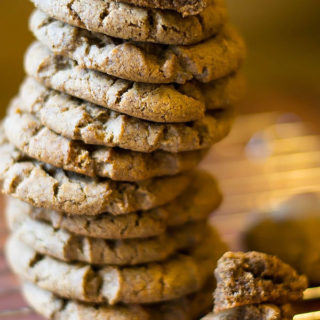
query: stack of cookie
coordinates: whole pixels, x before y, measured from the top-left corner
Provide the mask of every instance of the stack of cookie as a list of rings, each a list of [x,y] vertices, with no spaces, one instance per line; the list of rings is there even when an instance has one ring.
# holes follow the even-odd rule
[[[242,40],[227,22],[225,5],[221,0],[196,1],[138,0],[32,0],[37,8],[30,20],[30,27],[37,40],[26,52],[25,67],[28,76],[22,85],[19,94],[13,101],[1,129],[0,172],[3,192],[11,196],[6,211],[12,234],[7,246],[7,257],[12,268],[24,283],[23,290],[28,301],[38,312],[51,319],[192,319],[200,315],[210,304],[213,281],[210,276],[218,258],[226,249],[216,233],[207,224],[207,216],[220,205],[221,196],[214,179],[205,173],[194,170],[210,146],[224,138],[229,132],[232,122],[232,106],[242,93],[243,81],[238,71],[244,58],[244,46]]]

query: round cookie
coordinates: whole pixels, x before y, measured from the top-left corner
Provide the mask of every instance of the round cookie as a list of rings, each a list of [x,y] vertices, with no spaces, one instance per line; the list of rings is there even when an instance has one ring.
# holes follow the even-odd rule
[[[97,216],[72,216],[51,210],[41,208],[37,208],[19,200],[11,197],[8,199],[6,211],[9,216],[15,216],[16,212],[29,216],[34,219],[49,223],[56,229],[63,229],[76,234],[95,238],[108,239],[121,239],[144,238],[158,236],[164,233],[167,228],[178,227],[188,223],[194,223],[205,219],[220,205],[222,198],[221,193],[216,182],[207,172],[197,171],[191,178],[192,182],[184,192],[173,201],[161,207],[147,211],[143,211],[115,216],[107,213]]]
[[[54,18],[75,26],[95,32],[100,32],[112,37],[137,41],[142,42],[151,42],[169,44],[176,44],[187,45],[200,42],[210,37],[218,32],[227,19],[226,8],[224,2],[220,0],[211,1],[205,10],[196,16],[191,16],[184,18],[178,13],[171,11],[141,8],[131,5],[110,0],[32,0],[36,7],[50,16]]]
[[[41,288],[52,292],[68,299],[75,299],[86,302],[95,303],[107,303],[111,305],[118,303],[152,303],[176,299],[200,290],[209,278],[218,258],[225,249],[225,245],[221,243],[217,235],[212,234],[205,242],[196,247],[190,255],[181,254],[160,263],[152,263],[131,267],[119,267],[109,266],[93,268],[86,264],[68,264],[40,254],[18,240],[15,236],[11,237],[6,246],[6,254],[10,265],[14,272],[25,280],[32,282]]]
[[[131,4],[137,6],[149,8],[156,8],[160,9],[173,10],[179,12],[184,17],[191,15],[195,15],[203,11],[208,5],[212,0],[123,0],[119,1],[117,0],[115,1]]]
[[[107,213],[95,216],[77,215],[69,215],[59,212],[42,208],[34,207],[27,203],[8,196],[6,211],[8,215],[14,216],[16,212],[20,212],[29,216],[34,219],[50,223],[56,229],[63,229],[73,233],[85,236],[103,239],[125,239],[142,238],[158,236],[164,233],[167,228],[168,213],[161,208],[157,208],[146,211],[141,211],[117,216]]]
[[[15,234],[18,239],[38,252],[66,262],[83,262],[95,265],[115,265],[124,266],[161,261],[167,259],[174,254],[182,250],[189,249],[198,244],[205,236],[206,222],[193,223],[169,230],[161,236],[143,239],[117,240],[107,240],[80,236],[61,229],[56,229],[47,223],[31,219],[23,213],[15,212],[15,215],[7,215],[7,220],[10,228]]]
[[[234,29],[230,25],[225,26],[218,35],[194,46],[166,46],[148,43],[144,44],[124,41],[120,41],[104,35],[90,32],[53,19],[37,9],[32,15],[30,21],[30,29],[38,40],[49,48],[54,54],[64,56],[76,61],[80,67],[99,71],[115,77],[137,82],[152,83],[184,83],[189,80],[193,79],[203,82],[209,82],[226,76],[239,69],[244,59],[245,50],[243,41]]]
[[[161,150],[169,152],[180,152],[206,149],[226,136],[230,131],[233,119],[232,110],[209,111],[203,119],[185,124],[158,124],[130,117],[74,98],[53,90],[47,89],[29,77],[21,87],[19,108],[24,111],[36,115],[47,128],[71,140],[81,140],[88,144],[116,147],[142,152],[152,152],[156,150]]]
[[[106,108],[138,118],[156,122],[186,122],[201,119],[204,115],[205,110],[221,109],[236,102],[243,95],[244,81],[242,75],[237,73],[221,79],[205,84],[192,81],[185,84],[175,86],[166,84],[162,85],[139,83],[115,78],[106,74],[91,70],[80,68],[75,61],[61,56],[54,55],[50,50],[37,41],[29,47],[25,57],[25,69],[28,75],[36,79],[48,87],[91,102]]]
[[[9,142],[30,157],[38,160],[66,170],[93,177],[104,177],[119,181],[139,181],[156,177],[163,176],[175,175],[195,168],[200,161],[204,156],[206,152],[199,151],[179,153],[171,153],[159,151],[152,153],[142,153],[115,148],[102,147],[87,145],[78,141],[74,141],[59,135],[42,125],[38,118],[29,113],[23,111],[20,107],[20,102],[18,98],[11,106],[9,114],[4,121],[5,132]]]
[[[74,316],[80,319],[111,320],[111,319],[122,320],[194,320],[207,311],[212,304],[212,289],[206,289],[195,294],[176,300],[153,305],[118,305],[114,306],[85,304],[75,301],[62,299],[50,292],[42,289],[28,282],[24,282],[22,287],[23,295],[30,305],[41,315],[51,320],[74,320]]]
[[[72,214],[82,215],[96,215],[104,212],[108,212],[114,214],[123,214],[140,210],[147,210],[164,204],[169,202],[178,196],[187,186],[190,180],[188,176],[178,176],[153,179],[133,183],[104,180],[95,179],[59,169],[47,164],[36,161],[28,158],[16,148],[8,143],[2,131],[0,133],[0,177],[2,189],[4,193],[29,203],[37,207],[42,207]]]

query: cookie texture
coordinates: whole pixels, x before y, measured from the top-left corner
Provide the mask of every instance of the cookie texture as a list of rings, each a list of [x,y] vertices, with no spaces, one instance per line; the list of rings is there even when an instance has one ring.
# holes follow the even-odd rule
[[[245,53],[244,44],[241,38],[232,27],[227,25],[218,35],[194,46],[166,46],[148,43],[144,44],[118,40],[102,34],[94,33],[67,24],[51,18],[37,9],[32,15],[30,21],[30,28],[38,40],[49,48],[55,54],[67,57],[77,62],[80,67],[99,71],[116,77],[138,82],[153,83],[184,83],[188,80],[195,79],[202,82],[209,82],[226,76],[239,69],[243,61]]]
[[[206,110],[221,109],[237,101],[243,92],[243,79],[241,74],[234,74],[222,79],[205,84],[201,84],[194,82],[188,82],[184,85],[160,85],[139,83],[118,79],[103,73],[92,70],[80,68],[75,61],[64,57],[55,55],[40,43],[36,42],[30,46],[25,57],[25,69],[27,73],[48,87],[91,102],[106,108],[138,118],[156,122],[186,122],[201,119]]]
[[[173,11],[165,11],[154,9],[141,8],[131,5],[110,0],[32,0],[36,7],[50,16],[72,25],[95,32],[103,33],[112,37],[137,41],[187,45],[199,42],[217,33],[226,21],[227,16],[224,2],[220,0],[210,1],[206,9],[196,16],[191,16],[183,18],[180,14]]]
[[[24,282],[22,287],[23,295],[29,303],[38,313],[51,320],[73,320],[75,316],[80,319],[113,320],[111,319],[124,320],[192,320],[196,318],[208,309],[211,303],[210,298],[210,290],[204,290],[195,295],[190,295],[174,301],[151,305],[118,305],[114,306],[102,305],[97,306],[69,300],[65,300],[50,292],[42,289],[28,282]],[[196,303],[201,298],[201,304]]]
[[[200,120],[186,124],[158,124],[141,120],[99,107],[78,99],[74,99],[67,95],[47,89],[29,77],[22,86],[20,92],[20,108],[24,111],[36,115],[47,128],[71,140],[81,140],[87,144],[102,145],[110,147],[117,147],[142,152],[152,152],[156,150],[161,150],[169,152],[180,152],[206,149],[214,143],[219,141],[229,133],[233,119],[232,110],[224,110],[209,112]]]
[[[178,196],[187,186],[189,182],[189,177],[182,175],[178,176],[146,180],[133,183],[94,179],[53,167],[50,165],[27,158],[23,153],[7,142],[2,131],[0,138],[0,176],[2,191],[7,194],[29,203],[37,207],[42,207],[72,214],[77,214],[96,215],[104,212],[108,212],[114,214],[123,214],[139,210],[147,210],[164,204],[169,202]]]
[[[283,304],[301,299],[304,291],[307,287],[307,280],[305,276],[298,275],[297,272],[288,265],[284,263],[274,256],[270,256],[262,253],[254,252],[243,253],[239,252],[234,253],[228,252],[218,261],[218,265],[215,271],[215,275],[217,280],[217,288],[214,295],[215,299],[215,304],[214,311],[217,313],[229,309],[250,304],[258,304],[266,302],[270,303]]]
[[[104,177],[119,181],[139,181],[160,176],[173,175],[193,169],[198,164],[205,154],[205,152],[197,152],[171,153],[158,151],[153,153],[141,153],[115,148],[97,147],[85,144],[78,141],[74,141],[57,134],[43,125],[38,118],[31,114],[22,111],[20,107],[20,102],[18,98],[12,103],[9,114],[4,121],[4,128],[9,141],[20,150],[30,157],[50,164],[56,167],[93,177]]]
[[[188,223],[196,223],[207,218],[220,204],[222,200],[222,195],[215,180],[207,173],[198,170],[191,178],[191,183],[185,191],[173,201],[163,206],[154,209],[115,216],[107,213],[96,216],[88,216],[68,215],[55,211],[42,208],[37,208],[19,200],[11,197],[8,198],[6,211],[9,216],[14,217],[19,224],[19,217],[16,213],[21,213],[22,217],[27,215],[33,219],[46,222],[50,224],[56,229],[63,229],[76,234],[95,238],[108,239],[123,239],[144,238],[158,236],[162,234],[169,228],[182,226]]]
[[[194,223],[170,230],[160,236],[151,238],[141,239],[119,240],[108,240],[78,236],[62,229],[56,229],[47,223],[31,219],[26,215],[20,212],[16,212],[7,216],[11,231],[15,233],[16,237],[39,253],[50,256],[63,261],[70,262],[83,262],[98,265],[106,264],[123,266],[128,265],[135,265],[145,263],[161,261],[166,259],[182,250],[192,248],[204,239],[206,226],[205,222]]]
[[[56,229],[63,229],[74,233],[80,235],[103,239],[125,239],[142,238],[158,236],[164,233],[167,228],[167,222],[168,216],[166,212],[160,208],[157,208],[146,211],[130,213],[125,215],[120,215],[116,216],[111,214],[106,213],[96,216],[80,215],[69,215],[59,212],[42,208],[35,207],[27,203],[8,196],[6,211],[9,216],[14,216],[16,212],[20,212],[29,216],[33,219],[50,223]]]
[[[290,305],[278,306],[276,305],[263,304],[259,305],[247,305],[239,307],[226,310],[216,314],[212,313],[201,319],[203,320],[292,320],[293,316],[292,309]]]
[[[208,5],[209,1],[205,0],[124,0],[120,1],[116,0],[116,1],[131,4],[137,6],[149,8],[156,8],[169,10],[173,10],[179,12],[184,17],[191,15],[195,15],[201,12]]]
[[[62,262],[38,253],[20,241],[13,235],[6,245],[6,254],[10,265],[14,272],[24,279],[34,283],[43,289],[48,290],[65,298],[72,299],[93,303],[107,303],[111,305],[118,303],[149,303],[165,301],[176,299],[200,290],[208,279],[212,270],[215,266],[218,255],[225,250],[225,245],[217,243],[216,238],[194,249],[191,255],[180,254],[170,259],[160,263],[153,263],[131,267],[119,267],[109,266],[94,268],[86,264],[73,264]],[[181,272],[182,268],[186,271]]]

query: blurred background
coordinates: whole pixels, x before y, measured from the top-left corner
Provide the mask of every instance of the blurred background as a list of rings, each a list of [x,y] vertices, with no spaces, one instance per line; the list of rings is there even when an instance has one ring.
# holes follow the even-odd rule
[[[241,107],[243,111],[262,111],[278,109],[284,98],[293,98],[297,100],[309,100],[315,109],[310,108],[310,112],[317,112],[320,106],[315,103],[320,94],[319,76],[320,68],[320,0],[227,0],[230,11],[231,20],[242,32],[246,39],[248,46],[248,61],[246,67],[248,79],[249,98],[254,101]],[[10,98],[15,94],[23,77],[22,62],[23,53],[33,38],[27,29],[28,16],[32,9],[32,5],[26,0],[0,0],[0,25],[2,32],[2,49],[0,53],[0,63],[1,67],[0,80],[0,103],[2,116]],[[273,98],[279,95],[278,101],[269,102],[268,98]],[[288,107],[283,105],[283,109]]]

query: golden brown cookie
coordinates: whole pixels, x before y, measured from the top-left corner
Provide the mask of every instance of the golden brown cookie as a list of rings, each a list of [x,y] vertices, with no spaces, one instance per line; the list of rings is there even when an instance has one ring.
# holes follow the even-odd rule
[[[184,85],[175,86],[166,84],[162,85],[139,83],[118,79],[96,71],[80,68],[75,61],[60,56],[56,56],[40,43],[36,42],[27,51],[25,59],[25,67],[27,74],[36,79],[47,87],[96,104],[100,106],[138,118],[156,122],[186,122],[200,119],[204,116],[205,110],[213,110],[225,108],[237,102],[242,95],[244,86],[244,81],[241,74],[233,74],[225,78],[205,84],[201,84],[194,81],[188,82]]]
[[[223,138],[229,133],[233,120],[233,113],[231,109],[208,112],[202,119],[187,124],[170,124],[165,123],[159,124],[141,120],[99,107],[53,90],[47,89],[29,77],[21,87],[18,105],[21,110],[34,115],[42,121],[40,122],[53,131],[71,140],[81,140],[88,144],[116,147],[142,152],[152,152],[156,150],[161,150],[171,152],[180,152],[206,149]]]
[[[95,238],[108,239],[121,239],[144,238],[158,236],[164,233],[167,228],[178,227],[188,223],[196,223],[207,218],[221,203],[222,197],[216,181],[207,172],[197,171],[191,178],[191,183],[183,193],[173,201],[161,207],[146,211],[142,211],[116,216],[106,213],[95,216],[83,215],[85,216],[74,215],[72,216],[55,211],[42,208],[37,208],[19,200],[11,197],[8,199],[7,208],[8,215],[16,217],[17,212],[30,216],[31,218],[49,223],[56,229],[63,229],[76,234]]]
[[[55,229],[50,224],[32,219],[23,213],[19,212],[11,213],[7,212],[7,219],[10,228],[15,234],[18,239],[38,252],[66,262],[82,262],[97,265],[102,265],[106,264],[124,266],[161,261],[167,259],[182,250],[189,249],[200,243],[207,236],[206,229],[206,222],[191,223],[180,227],[167,230],[167,232],[157,237],[125,240],[109,240],[94,238],[80,236],[61,229]]]
[[[179,254],[172,258],[159,263],[152,263],[131,267],[119,267],[109,266],[94,268],[87,264],[68,264],[38,253],[18,240],[16,236],[12,236],[6,245],[6,256],[13,271],[23,279],[34,283],[41,288],[50,291],[68,299],[73,299],[93,303],[107,303],[111,305],[118,303],[152,303],[176,299],[195,292],[201,290],[204,286],[216,264],[217,259],[226,248],[216,235],[211,237],[194,249],[190,255]]]
[[[225,26],[218,35],[196,45],[190,46],[167,46],[148,43],[144,44],[118,40],[102,34],[94,33],[67,24],[53,19],[37,9],[31,17],[30,27],[37,39],[51,50],[54,54],[64,56],[76,61],[80,67],[99,71],[115,77],[137,82],[152,83],[184,83],[188,80],[196,79],[201,82],[209,82],[226,76],[238,70],[244,60],[245,50],[243,40],[231,26]]]
[[[66,170],[93,177],[104,177],[119,181],[139,181],[161,176],[169,176],[178,174],[195,168],[196,166],[206,154],[206,150],[200,151],[177,153],[173,153],[158,151],[151,153],[142,153],[122,149],[88,145],[78,141],[71,140],[57,134],[43,125],[38,118],[31,114],[22,110],[20,100],[18,99],[12,103],[9,114],[4,121],[4,126],[6,135],[9,141],[21,151],[30,157],[38,160]]]
[[[133,183],[123,182],[119,182],[103,179],[95,179],[59,169],[47,164],[36,161],[27,157],[12,145],[8,143],[2,131],[0,133],[0,179],[3,192],[14,197],[27,202],[37,207],[41,207],[78,215],[96,215],[105,212],[116,214],[123,214],[140,210],[147,210],[164,204],[169,202],[178,196],[187,186],[190,180],[188,176],[178,176],[153,179]]]
[[[103,33],[115,38],[130,39],[135,41],[185,45],[197,43],[217,33],[221,27],[226,21],[226,8],[223,0],[210,1],[206,9],[196,16],[191,16],[183,18],[180,14],[172,11],[166,11],[155,9],[140,8],[133,5],[123,3],[119,3],[112,0],[31,0],[41,11],[45,12],[50,16],[75,26],[95,32]]]

